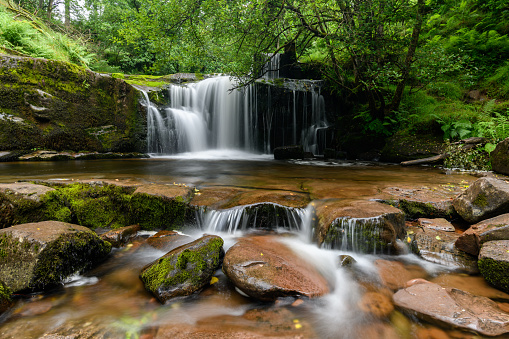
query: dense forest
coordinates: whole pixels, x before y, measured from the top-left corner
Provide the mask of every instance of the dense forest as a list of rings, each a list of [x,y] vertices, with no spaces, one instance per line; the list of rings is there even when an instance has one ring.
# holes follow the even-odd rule
[[[442,135],[445,140],[457,140],[475,136],[491,139],[481,151],[492,151],[496,142],[509,136],[509,4],[504,0],[352,0],[348,1],[336,0],[178,0],[63,0],[0,0],[0,53],[66,60],[99,72],[160,75],[180,72],[227,73],[236,77],[241,85],[250,83],[263,73],[263,65],[276,54],[286,52],[294,56],[295,68],[306,74],[314,74],[325,80],[329,91],[351,103],[351,113],[347,118],[361,134],[375,138],[384,138],[397,134],[409,135],[428,134]]]

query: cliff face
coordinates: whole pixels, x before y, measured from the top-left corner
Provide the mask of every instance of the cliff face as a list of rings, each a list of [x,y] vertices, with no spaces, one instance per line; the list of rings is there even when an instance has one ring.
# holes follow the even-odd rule
[[[24,150],[36,148],[46,148],[56,150],[84,151],[145,152],[146,116],[143,108],[139,103],[139,92],[123,80],[114,78],[108,75],[96,73],[66,62],[50,60],[0,55],[0,150]]]

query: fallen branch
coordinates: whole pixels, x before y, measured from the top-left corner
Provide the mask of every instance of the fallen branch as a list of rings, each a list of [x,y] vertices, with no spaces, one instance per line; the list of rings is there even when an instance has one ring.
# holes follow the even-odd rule
[[[444,153],[436,156],[420,159],[412,160],[399,163],[403,166],[420,165],[422,164],[435,163],[444,159],[448,157],[449,155],[448,153]]]

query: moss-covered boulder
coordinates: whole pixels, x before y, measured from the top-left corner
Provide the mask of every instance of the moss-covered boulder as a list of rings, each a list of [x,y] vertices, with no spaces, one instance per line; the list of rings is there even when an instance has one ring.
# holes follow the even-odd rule
[[[43,205],[40,199],[47,193],[55,189],[46,186],[29,183],[10,183],[8,184],[0,184],[0,228],[5,228],[16,224],[39,221],[43,220],[44,217],[42,211]]]
[[[223,241],[220,237],[211,235],[206,235],[188,244],[179,247],[175,249],[143,268],[140,277],[146,289],[156,297],[160,302],[164,303],[169,300],[176,297],[189,295],[201,289],[210,283],[212,277],[216,270],[221,266],[224,255],[223,245]]]
[[[485,177],[477,180],[467,188],[468,189],[453,200],[453,205],[458,214],[467,222],[474,223],[505,213],[509,212],[509,183],[503,180],[489,177]]]
[[[111,244],[100,239],[96,234],[85,227],[56,221],[44,221],[46,222],[23,224],[0,230],[0,279],[14,292],[25,290],[42,290],[60,284],[66,278],[74,273],[83,271],[104,260],[111,250]]]
[[[497,241],[492,241],[484,243],[479,254],[479,261],[478,263],[480,271],[483,276],[489,283],[507,293],[509,293],[509,240],[501,240]]]
[[[11,298],[12,293],[8,286],[7,286],[2,282],[0,280],[0,315],[7,310],[13,305],[12,296]]]
[[[325,247],[336,249],[352,250],[364,253],[394,253],[398,250],[396,240],[404,238],[405,230],[405,217],[402,211],[394,207],[373,201],[359,201],[331,200],[315,203],[315,212],[318,218],[315,234],[319,244]]]
[[[138,103],[139,92],[123,80],[90,71],[70,63],[60,61],[0,55],[0,150],[17,150],[43,147],[56,150],[127,151],[145,151],[145,116],[141,107]]]
[[[509,215],[508,213],[482,221],[473,225],[463,233],[460,236],[455,243],[455,246],[459,249],[472,255],[477,256],[483,243],[496,240],[509,240]]]

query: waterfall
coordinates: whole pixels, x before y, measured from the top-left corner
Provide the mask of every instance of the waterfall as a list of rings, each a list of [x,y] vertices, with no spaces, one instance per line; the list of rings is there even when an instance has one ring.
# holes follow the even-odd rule
[[[147,93],[144,92],[147,107],[148,153],[163,154],[172,154],[213,150],[237,150],[253,153],[271,153],[275,147],[301,143],[305,150],[319,155],[325,146],[320,140],[320,130],[327,128],[324,100],[320,93],[320,84],[315,81],[284,82],[285,86],[275,86],[271,84],[256,83],[241,90],[233,89],[237,84],[227,76],[220,76],[185,85],[172,85],[169,89],[170,106],[160,110],[150,103]]]

